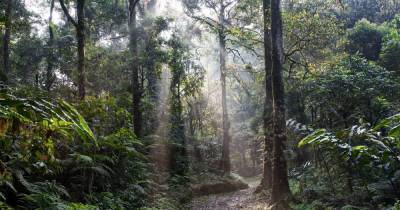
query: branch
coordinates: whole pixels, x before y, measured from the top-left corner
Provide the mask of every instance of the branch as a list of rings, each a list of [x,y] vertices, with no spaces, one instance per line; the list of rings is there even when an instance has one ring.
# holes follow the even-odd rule
[[[217,5],[216,3],[212,1],[208,1],[206,0],[205,2],[205,6],[210,9],[214,10],[214,11],[217,15],[219,12],[217,9]]]
[[[241,56],[241,55],[239,51],[239,50],[231,48],[229,48],[228,46],[227,51],[233,54],[233,55],[234,60],[237,56],[245,65],[246,63],[245,59]]]
[[[75,27],[79,27],[78,26],[77,22],[73,19],[68,10],[66,6],[65,5],[64,0],[59,0],[61,7],[69,22],[71,22]]]
[[[140,15],[145,16],[145,9],[143,5],[141,4],[137,4],[138,10]]]
[[[109,40],[113,40],[120,39],[128,37],[128,35],[119,35],[121,36],[110,37]]]
[[[239,75],[236,74],[234,70],[233,69],[232,74],[233,76],[238,83],[241,87],[246,93],[249,96],[247,97],[252,97],[252,95],[249,90],[248,86],[241,80]]]
[[[49,20],[48,21],[50,25],[52,23],[53,15],[54,6],[55,0],[51,0],[50,5],[50,9]]]
[[[233,43],[231,44],[236,45],[243,48],[251,53],[256,56],[261,58],[263,56],[259,53],[251,46],[246,45],[243,41],[230,39],[228,37],[227,42]]]
[[[342,1],[343,0],[337,0],[337,2],[341,7],[344,11],[345,7]]]
[[[217,28],[221,26],[221,24],[214,20],[208,17],[190,16],[194,19],[211,27],[212,28]]]
[[[237,1],[235,0],[234,0],[227,2],[227,3],[222,5],[222,6],[224,9],[230,6],[235,3],[237,3]]]
[[[138,4],[140,0],[134,0],[133,3],[132,7],[133,6],[135,8],[137,4]]]

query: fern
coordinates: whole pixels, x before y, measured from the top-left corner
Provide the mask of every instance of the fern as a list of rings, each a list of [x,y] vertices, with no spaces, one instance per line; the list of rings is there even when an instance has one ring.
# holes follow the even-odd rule
[[[81,115],[71,105],[64,101],[60,100],[56,103],[52,103],[43,99],[37,98],[31,99],[23,98],[19,98],[10,94],[0,92],[0,119],[2,119],[0,126],[2,128],[0,134],[4,134],[8,127],[13,122],[25,124],[29,124],[35,126],[43,126],[44,128],[53,126],[54,130],[59,130],[65,133],[65,129],[72,129],[77,132],[82,139],[91,141],[97,145],[97,141],[87,123]]]
[[[55,181],[50,182],[48,181],[44,181],[46,182],[41,182],[33,183],[31,186],[30,191],[34,193],[45,193],[55,195],[61,197],[69,198],[70,196],[70,195],[64,186],[61,185],[56,183]]]
[[[347,176],[358,177],[364,185],[373,196],[374,201],[379,202],[390,199],[394,200],[398,195],[397,187],[400,183],[400,173],[398,170],[400,163],[398,157],[400,157],[400,135],[397,130],[400,125],[400,115],[396,115],[383,120],[372,129],[369,124],[355,125],[348,129],[344,129],[336,132],[330,132],[325,129],[319,129],[315,131],[301,140],[298,145],[300,147],[311,146],[321,153],[322,152],[325,161],[329,161],[330,167],[336,167],[347,173]],[[356,171],[355,174],[349,172]]]

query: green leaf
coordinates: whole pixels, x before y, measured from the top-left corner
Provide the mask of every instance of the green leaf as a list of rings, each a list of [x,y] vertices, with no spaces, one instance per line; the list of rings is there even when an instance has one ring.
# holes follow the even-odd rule
[[[84,118],[83,118],[73,106],[68,103],[64,101],[60,101],[59,103],[62,108],[62,110],[60,110],[68,120],[74,123],[73,125],[76,129],[77,132],[80,136],[82,138],[85,140],[90,140],[94,142],[97,147],[97,142],[95,137]]]
[[[320,138],[326,134],[326,129],[319,129],[317,130],[313,133],[306,137],[301,140],[298,145],[300,147],[302,147],[316,141],[316,140]]]
[[[352,147],[352,150],[355,151],[362,151],[367,149],[368,147],[361,145],[357,146]]]
[[[400,137],[400,124],[398,124],[389,131],[389,136],[396,138]]]
[[[374,127],[373,131],[378,131],[383,128],[388,127],[393,123],[398,122],[400,122],[400,113],[385,119],[381,121]]]
[[[88,164],[92,164],[93,163],[93,159],[89,156],[81,154],[77,154],[77,153],[69,155],[75,159],[75,161],[82,163]]]

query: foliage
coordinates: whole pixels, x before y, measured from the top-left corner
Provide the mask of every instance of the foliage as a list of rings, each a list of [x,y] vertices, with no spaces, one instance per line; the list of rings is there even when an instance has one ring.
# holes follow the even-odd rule
[[[398,76],[399,72],[400,66],[399,60],[395,57],[399,55],[400,55],[400,25],[397,24],[399,24],[400,16],[396,16],[396,19],[395,19],[389,23],[387,23],[389,29],[388,30],[388,34],[384,37],[384,41],[382,50],[380,56],[380,63],[386,68],[391,71],[395,71]]]
[[[374,124],[383,117],[387,116],[390,106],[390,101],[394,100],[396,96],[396,90],[398,83],[391,77],[392,73],[374,63],[359,57],[350,55],[341,58],[339,62],[327,67],[322,74],[308,81],[306,85],[307,89],[307,96],[306,100],[310,110],[315,117],[312,122],[321,127],[333,128],[336,127],[347,127],[361,118],[372,124]]]
[[[28,193],[27,199],[35,204],[41,205],[42,201],[49,200],[49,203],[43,205],[52,205],[60,198],[54,195],[61,191],[63,196],[69,195],[63,187],[55,183],[51,184],[43,183],[35,175],[48,176],[53,176],[58,175],[63,172],[62,164],[63,154],[56,149],[63,145],[68,145],[72,143],[80,144],[84,147],[88,147],[97,148],[97,141],[85,120],[69,103],[61,100],[56,103],[51,102],[41,98],[23,98],[15,96],[13,93],[3,90],[0,101],[1,113],[1,144],[3,149],[0,154],[1,172],[2,170],[1,183],[1,190],[3,193],[11,190],[12,194]],[[55,189],[49,194],[44,193],[45,189]],[[6,197],[6,202],[10,202],[9,193]],[[33,184],[29,181],[40,181]],[[54,198],[52,203],[50,197]]]
[[[84,202],[84,198],[104,209],[109,209],[111,204],[121,203],[123,208],[130,209],[139,207],[145,204],[148,171],[145,158],[142,154],[142,145],[129,129],[121,129],[108,136],[95,137],[85,120],[70,104],[64,101],[51,102],[41,98],[24,98],[18,97],[11,93],[3,92],[0,99],[1,115],[1,145],[3,149],[0,154],[0,191],[4,202],[11,206],[35,206],[39,208],[72,209],[96,209],[98,207],[69,202],[74,201]],[[106,198],[115,199],[103,191],[118,189],[115,200],[108,204]],[[95,104],[101,107],[106,107],[111,104],[107,100]],[[104,197],[100,202],[96,202],[97,197],[95,196],[97,192]],[[103,129],[97,133],[106,133]],[[16,196],[20,197],[15,201]],[[111,115],[119,112],[115,111]]]
[[[347,187],[350,193],[358,196],[350,202],[357,205],[357,200],[362,203],[362,199],[372,199],[374,205],[384,202],[394,202],[398,194],[397,187],[400,182],[398,174],[399,163],[398,158],[400,149],[399,145],[400,137],[399,127],[400,121],[399,115],[395,115],[378,123],[375,127],[371,127],[367,124],[355,125],[348,129],[338,131],[333,133],[323,129],[319,129],[303,139],[299,143],[299,147],[310,146],[318,153],[317,160],[322,160],[321,168],[326,163],[335,166],[335,171],[328,168],[323,169],[328,174],[333,191],[338,190],[339,185],[332,185],[334,183],[338,183],[339,179],[347,179]],[[319,159],[320,155],[324,155],[323,159]],[[361,190],[358,194],[354,191]],[[362,193],[368,193],[365,195],[359,194]],[[367,196],[363,198],[361,196]]]
[[[61,100],[56,104],[52,104],[51,102],[38,98],[20,98],[12,94],[7,92],[7,90],[2,90],[0,97],[0,115],[2,122],[1,128],[2,138],[11,130],[12,134],[19,134],[20,131],[27,135],[36,129],[43,130],[47,136],[44,137],[50,138],[55,133],[68,135],[68,130],[74,130],[84,141],[92,141],[92,143],[97,144],[95,137],[85,120],[69,103]]]
[[[362,19],[366,19],[372,22],[384,22],[392,19],[400,10],[400,6],[399,2],[395,1],[385,0],[341,0],[340,3],[340,7],[339,14],[340,18],[346,21],[348,26],[351,27],[358,21]]]
[[[129,102],[123,100],[112,97],[109,93],[104,92],[97,97],[87,97],[86,100],[81,102],[77,107],[88,122],[90,122],[92,128],[94,132],[98,136],[106,136],[116,132],[123,127],[129,127],[131,122],[131,114],[124,108]]]
[[[303,71],[308,73],[313,71],[326,60],[330,58],[333,50],[335,52],[335,44],[343,33],[341,28],[342,24],[335,15],[329,12],[329,11],[335,3],[331,1],[313,0],[309,0],[305,1],[300,1],[288,8],[288,11],[284,13],[284,19],[285,51],[286,65],[288,69],[289,78],[295,76],[297,73],[303,77]],[[302,69],[302,71],[294,71],[295,67]]]
[[[182,93],[181,82],[184,78],[185,74],[185,51],[183,46],[181,42],[175,37],[169,42],[172,49],[169,54],[170,59],[169,61],[169,65],[171,69],[172,77],[170,87],[171,97],[170,102],[171,100],[170,110],[171,116],[170,121],[171,125],[169,137],[171,141],[170,145],[171,149],[171,168],[173,176],[179,176],[184,177],[188,169],[188,165],[185,145],[186,141],[185,136],[185,130],[184,123],[182,115],[183,111],[182,100]]]
[[[396,43],[398,31],[398,26],[395,19],[379,24],[364,19],[355,22],[354,27],[350,27],[347,31],[345,50],[351,54],[336,53],[335,60],[326,55],[320,64],[316,61],[310,62],[317,65],[309,71],[299,71],[300,76],[312,72],[305,77],[294,80],[290,80],[294,89],[289,89],[289,115],[297,120],[288,120],[287,125],[293,136],[288,145],[288,154],[291,167],[290,176],[297,187],[296,196],[300,196],[305,205],[297,208],[329,208],[327,207],[360,209],[383,208],[394,203],[397,199],[399,182],[398,171],[398,136],[395,136],[396,130],[396,115],[385,120],[381,120],[398,111],[397,89],[399,84],[396,76],[396,59],[392,58],[396,53]],[[302,123],[308,123],[314,127],[325,128],[314,130]],[[312,206],[317,200],[321,205]],[[295,139],[306,136],[299,142]],[[340,40],[335,44],[339,44],[344,40]]]
[[[400,54],[400,37],[398,34],[389,41],[385,43],[381,54],[380,57],[382,64],[386,68],[391,71],[395,71],[398,75],[400,67],[400,65],[399,61],[396,57]]]
[[[359,21],[355,24],[354,28],[350,29],[347,36],[348,42],[346,47],[348,51],[353,54],[357,53],[361,53],[366,59],[376,61],[379,59],[379,55],[381,51],[382,47],[382,43],[384,35],[380,29],[379,29],[377,24],[371,23],[368,20],[364,19]]]
[[[222,120],[217,70],[219,47],[226,46],[226,84],[230,126],[232,169],[239,174],[252,176],[262,172],[263,141],[270,134],[269,121],[264,126],[265,92],[264,46],[264,29],[269,32],[270,19],[268,11],[265,24],[262,0],[182,0],[182,5],[160,0],[138,1],[136,13],[130,13],[125,1],[87,0],[84,8],[85,66],[87,98],[77,101],[77,84],[81,82],[77,70],[75,27],[69,21],[59,21],[60,2],[45,0],[32,1],[12,0],[10,48],[8,52],[0,50],[0,71],[4,70],[3,53],[9,53],[11,70],[5,73],[9,79],[0,93],[0,209],[138,209],[148,207],[152,209],[183,209],[182,202],[187,202],[192,194],[188,185],[223,179],[219,176],[218,163],[221,158]],[[400,133],[399,101],[400,49],[400,0],[282,0],[284,38],[284,73],[286,94],[288,141],[286,153],[294,197],[304,203],[293,205],[293,209],[382,209],[399,208],[400,173],[399,169]],[[170,174],[169,183],[157,183],[159,174],[153,174],[153,138],[158,131],[169,145],[168,167]],[[140,96],[143,125],[143,139],[138,139],[132,131],[132,111],[133,93],[137,91]],[[131,14],[136,14],[137,58],[132,58],[129,48],[129,23]],[[0,28],[4,31],[6,4],[0,4]],[[132,83],[132,66],[137,67],[139,79]],[[73,11],[77,1],[64,0],[69,10]],[[160,107],[168,111],[159,114]],[[168,120],[159,120],[160,115]],[[132,84],[139,89],[132,90]]]

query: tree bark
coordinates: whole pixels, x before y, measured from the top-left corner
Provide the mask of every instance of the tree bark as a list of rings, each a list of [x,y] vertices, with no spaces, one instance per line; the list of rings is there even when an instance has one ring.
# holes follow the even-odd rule
[[[6,0],[5,3],[5,30],[3,44],[3,58],[4,72],[2,72],[1,78],[3,82],[7,82],[7,74],[11,72],[10,55],[10,49],[9,44],[10,46],[10,41],[12,22],[12,0]]]
[[[78,20],[77,27],[77,31],[78,53],[78,95],[81,100],[85,98],[86,92],[85,85],[86,81],[85,62],[85,33],[84,10],[85,0],[78,0],[77,3],[77,16]]]
[[[270,21],[270,12],[271,0],[263,0],[264,29],[264,55],[265,63],[264,61],[265,73],[265,89],[266,93],[265,97],[264,112],[264,138],[263,175],[262,180],[260,185],[258,189],[268,189],[272,187],[272,165],[271,161],[272,159],[273,143],[273,139],[271,131],[272,117],[272,77],[271,79],[272,69],[271,37],[270,30],[268,24]]]
[[[171,70],[172,76],[171,74],[170,95],[171,95],[170,102],[170,121],[171,125],[170,130],[170,139],[172,143],[170,147],[171,155],[171,169],[172,175],[185,176],[188,168],[188,160],[186,148],[186,144],[184,120],[182,115],[183,109],[181,98],[181,85],[182,79],[185,73],[183,56],[181,53],[182,50],[180,41],[173,39],[171,47],[173,48],[172,57],[169,63]]]
[[[55,0],[51,0],[50,4],[50,8],[49,23],[48,21],[49,27],[48,25],[49,34],[48,47],[49,49],[47,59],[46,79],[45,88],[48,91],[50,91],[53,83],[54,81],[54,76],[53,72],[54,62],[53,64],[54,56],[54,49],[53,51],[54,45],[54,35],[52,17],[53,17],[54,3]]]
[[[80,100],[84,99],[86,92],[85,85],[86,81],[85,62],[85,22],[84,17],[85,19],[84,12],[85,0],[77,0],[77,9],[76,7],[77,15],[77,21],[74,20],[70,14],[66,6],[65,5],[64,0],[58,0],[60,1],[60,5],[69,22],[70,22],[75,26],[76,32],[77,43],[78,53],[78,63],[77,67],[78,75],[78,96]]]
[[[224,17],[224,9],[225,9],[223,5],[221,5],[220,8],[219,21],[220,25],[218,30],[219,46],[220,68],[220,78],[222,97],[223,127],[223,139],[222,152],[221,165],[221,169],[225,174],[230,173],[231,169],[230,156],[230,133],[229,135],[230,124],[228,115],[227,100],[226,102],[227,97],[226,88],[226,58],[227,54],[226,47],[226,40],[224,28],[223,23],[225,22]]]
[[[153,127],[158,127],[159,121],[157,118],[157,108],[159,100],[160,85],[158,84],[157,65],[157,44],[158,46],[157,39],[157,34],[150,33],[146,39],[147,39],[145,44],[146,46],[145,52],[146,50],[145,56],[146,56],[144,65],[146,74],[147,83],[146,92],[150,103],[152,107],[148,111],[146,114],[147,118],[146,122],[142,129],[145,136],[147,132],[151,132]]]
[[[288,202],[287,202],[291,195],[288,182],[287,165],[284,154],[285,146],[287,138],[286,133],[285,106],[284,95],[283,70],[283,30],[281,12],[280,0],[271,0],[271,27],[272,49],[272,75],[273,119],[273,130],[274,134],[273,145],[273,154],[272,167],[273,171],[272,178],[272,195],[271,200],[274,205],[275,203],[275,209],[288,209]]]
[[[139,71],[138,52],[137,31],[136,26],[137,22],[136,15],[136,7],[139,1],[140,0],[129,0],[129,24],[130,38],[130,42],[129,46],[132,59],[130,66],[132,74],[132,92],[133,102],[132,106],[133,118],[134,132],[137,137],[140,138],[142,137],[142,124],[141,101],[141,91],[139,82]]]

